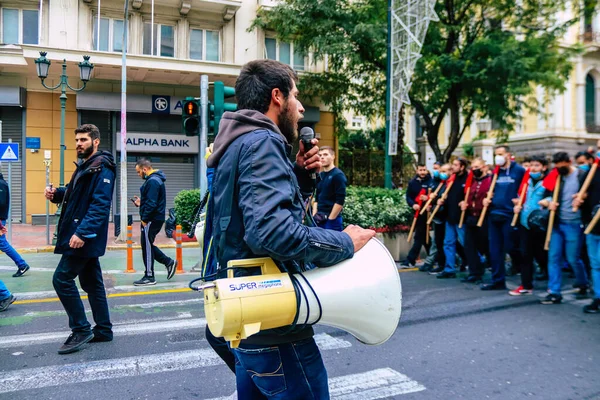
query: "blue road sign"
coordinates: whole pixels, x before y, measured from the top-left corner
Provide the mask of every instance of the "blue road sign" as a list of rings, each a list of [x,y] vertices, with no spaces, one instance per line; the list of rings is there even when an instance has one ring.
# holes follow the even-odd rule
[[[19,161],[19,143],[0,143],[0,161],[9,162],[14,162]]]
[[[39,150],[41,146],[41,138],[39,137],[26,137],[26,148],[29,149],[34,149]]]

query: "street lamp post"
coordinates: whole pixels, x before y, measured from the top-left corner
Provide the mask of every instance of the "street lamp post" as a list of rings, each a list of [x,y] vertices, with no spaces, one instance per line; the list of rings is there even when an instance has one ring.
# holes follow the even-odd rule
[[[85,89],[87,83],[90,79],[94,66],[89,62],[90,56],[84,55],[83,58],[84,60],[78,64],[80,71],[80,78],[84,85],[79,88],[74,88],[69,85],[66,70],[67,67],[66,60],[63,60],[62,67],[62,73],[60,77],[60,81],[55,87],[50,87],[45,84],[45,79],[47,78],[51,61],[46,58],[46,52],[40,52],[40,57],[35,60],[38,76],[41,80],[42,85],[49,90],[61,89],[61,94],[60,98],[61,104],[61,122],[60,145],[60,170],[59,183],[60,187],[64,187],[64,163],[65,137],[65,126],[66,104],[67,98],[66,91],[69,89],[74,92],[79,92]]]

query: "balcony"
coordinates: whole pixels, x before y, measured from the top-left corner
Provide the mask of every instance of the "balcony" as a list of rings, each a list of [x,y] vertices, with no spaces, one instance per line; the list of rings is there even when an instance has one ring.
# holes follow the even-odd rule
[[[600,44],[600,32],[597,32],[589,31],[579,36],[579,40],[585,44],[598,45]]]

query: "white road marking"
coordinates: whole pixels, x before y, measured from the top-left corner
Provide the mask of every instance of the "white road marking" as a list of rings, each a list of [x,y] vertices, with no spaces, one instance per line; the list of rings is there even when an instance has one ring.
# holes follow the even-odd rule
[[[40,291],[38,292],[14,292],[14,293],[18,300],[27,300],[49,298],[56,298],[57,296],[55,291]],[[148,291],[148,288],[144,286],[123,285],[105,289],[107,293],[136,292]],[[188,287],[188,282],[175,282],[171,283],[159,283],[152,286],[152,290],[161,289],[179,289]],[[80,295],[87,295],[83,290],[79,290]]]
[[[150,309],[158,307],[163,307],[180,306],[199,303],[197,304],[203,303],[203,298],[198,298],[196,299],[182,300],[172,301],[154,302],[134,304],[128,304],[116,305],[110,308],[115,309],[122,309],[135,308]]]
[[[141,334],[168,332],[187,329],[203,329],[206,325],[206,318],[195,318],[197,319],[174,320],[172,319],[164,321],[145,323],[140,324],[135,322],[127,325],[114,325],[113,330],[115,336],[127,336]],[[28,334],[0,337],[0,348],[7,348],[55,342],[59,343],[66,339],[70,333],[69,331],[64,331],[60,332],[53,332],[34,334]]]
[[[382,399],[405,394],[422,391],[426,389],[424,386],[404,375],[390,368],[383,368],[361,373],[329,378],[329,387],[331,399],[347,400],[371,400]],[[232,396],[225,396],[209,400],[230,400]]]
[[[322,333],[314,335],[315,342],[321,350],[330,350],[334,349],[347,348],[353,345],[349,342],[342,339],[336,338],[325,333]]]
[[[0,393],[5,393],[31,389],[108,379],[116,379],[126,377],[138,376],[169,371],[176,371],[215,366],[223,364],[219,356],[210,348],[201,349],[110,359],[105,360],[30,368],[7,372],[0,375]],[[320,334],[318,341],[329,344],[328,350],[347,347],[349,343],[343,340],[331,338],[325,338],[326,334]],[[0,338],[4,342],[15,338]],[[334,343],[338,343],[338,347],[333,347]],[[192,321],[198,324],[197,320]]]

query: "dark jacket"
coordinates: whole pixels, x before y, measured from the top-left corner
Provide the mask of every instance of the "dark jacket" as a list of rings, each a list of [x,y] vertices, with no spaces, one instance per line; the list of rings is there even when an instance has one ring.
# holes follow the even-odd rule
[[[344,205],[346,194],[346,188],[347,180],[345,175],[339,168],[335,167],[329,172],[321,172],[318,176],[317,189],[316,193],[318,211],[323,213],[330,214],[335,204]]]
[[[514,205],[512,200],[519,197],[518,191],[525,173],[525,169],[521,166],[513,162],[512,161],[509,168],[505,169],[500,168],[490,208],[490,215],[498,215],[508,219],[514,215]]]
[[[4,179],[3,175],[0,172],[0,220],[4,221],[8,219],[8,215],[10,204],[10,192],[8,184]]]
[[[478,179],[476,178],[472,179],[471,189],[469,193],[467,215],[474,217],[480,217],[483,207],[483,199],[485,199],[490,188],[491,184],[492,176],[486,175]]]
[[[114,185],[116,166],[110,153],[103,151],[99,151],[93,155],[86,161],[78,165],[66,188],[57,188],[52,203],[62,203],[62,211],[58,225],[57,238],[55,253],[89,258],[102,256],[105,252],[106,247],[109,218]],[[77,249],[70,248],[69,242],[74,234],[85,242],[84,247]]]
[[[346,233],[303,225],[304,208],[299,185],[304,188],[312,184],[309,173],[289,161],[292,147],[273,122],[262,113],[250,110],[241,110],[236,112],[226,112],[223,116],[214,145],[214,151],[207,161],[207,166],[215,168],[212,187],[213,215],[213,247],[218,247],[223,233],[219,223],[222,217],[231,216],[229,227],[225,232],[224,246],[216,251],[220,269],[230,260],[263,257],[271,257],[282,271],[295,272],[310,268],[310,263],[323,268],[353,257],[353,243]],[[288,328],[264,331],[245,340],[244,342],[263,345],[271,345],[304,339],[313,335],[312,327],[297,327],[293,333],[283,335],[279,334]],[[249,275],[251,271],[240,269],[235,272],[236,276]],[[236,175],[234,188],[227,184],[232,173]],[[231,195],[233,189],[233,201],[231,209],[227,209]]]
[[[460,220],[461,213],[462,213],[460,208],[459,203],[463,201],[465,196],[464,189],[468,173],[466,169],[462,175],[456,175],[454,182],[451,187],[444,204],[445,209],[447,214],[446,221],[451,224],[459,224]]]
[[[581,208],[583,222],[587,226],[594,216],[596,212],[600,212],[600,210],[596,211],[596,207],[600,206],[600,171],[597,171],[592,179],[592,180],[587,192],[587,196],[583,205]],[[600,235],[600,223],[597,223],[591,233],[596,235]]]
[[[166,193],[165,184],[166,178],[163,172],[157,169],[147,176],[143,184],[140,188],[140,219],[145,222],[156,221],[165,221],[166,207]]]
[[[426,174],[425,178],[420,178],[418,175],[409,181],[408,187],[406,191],[406,198],[408,205],[412,208],[414,204],[417,204],[417,198],[422,190],[424,189],[427,195],[433,183],[433,179],[430,174]],[[428,218],[427,213],[419,214],[418,219],[419,223],[425,223]],[[421,202],[421,206],[424,206],[425,202]]]

